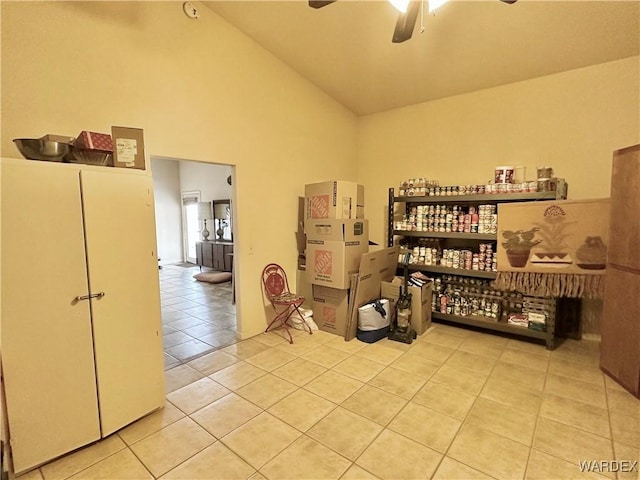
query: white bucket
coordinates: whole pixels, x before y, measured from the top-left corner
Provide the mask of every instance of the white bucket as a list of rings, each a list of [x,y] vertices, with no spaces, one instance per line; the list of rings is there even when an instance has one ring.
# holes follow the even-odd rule
[[[517,184],[525,182],[526,178],[526,167],[524,166],[515,166],[514,170],[513,183]]]
[[[553,177],[553,168],[544,166],[545,167],[537,167],[537,179],[549,179]]]
[[[495,183],[498,184],[513,183],[514,171],[514,166],[497,166],[495,169]]]

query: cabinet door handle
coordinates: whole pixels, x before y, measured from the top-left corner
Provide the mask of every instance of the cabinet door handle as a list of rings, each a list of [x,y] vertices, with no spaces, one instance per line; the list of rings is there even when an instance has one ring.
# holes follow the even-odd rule
[[[87,300],[93,298],[101,298],[106,295],[105,294],[104,292],[98,292],[98,293],[80,296],[75,297],[75,301]]]

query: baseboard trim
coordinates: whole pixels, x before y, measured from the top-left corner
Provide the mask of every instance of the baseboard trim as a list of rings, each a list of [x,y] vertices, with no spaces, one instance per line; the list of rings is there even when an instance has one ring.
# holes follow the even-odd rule
[[[601,341],[601,336],[600,334],[588,333],[583,333],[582,336],[582,340],[589,341],[591,341],[600,343]]]

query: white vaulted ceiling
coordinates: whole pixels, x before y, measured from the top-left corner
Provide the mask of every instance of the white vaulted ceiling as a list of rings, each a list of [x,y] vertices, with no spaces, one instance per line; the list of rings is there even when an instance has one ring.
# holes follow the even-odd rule
[[[338,101],[359,115],[367,114],[519,81],[637,55],[640,50],[640,1],[538,0],[520,0],[511,6],[498,0],[449,1],[432,16],[425,12],[423,24],[419,14],[413,37],[404,43],[394,44],[391,40],[398,12],[386,0],[340,0],[321,9],[311,9],[304,0],[277,1],[265,0],[256,1],[236,0],[232,1],[207,1],[202,3],[239,29]],[[420,33],[421,22],[425,33]]]

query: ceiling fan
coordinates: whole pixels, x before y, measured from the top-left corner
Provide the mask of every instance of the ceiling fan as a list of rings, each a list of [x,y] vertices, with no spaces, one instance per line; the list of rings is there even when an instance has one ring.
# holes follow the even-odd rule
[[[392,43],[401,43],[411,38],[419,11],[423,0],[410,0],[405,12],[400,12],[397,20],[392,39]],[[333,3],[338,0],[308,0],[309,6],[316,9],[321,8]],[[501,0],[503,3],[512,4],[518,0]]]

